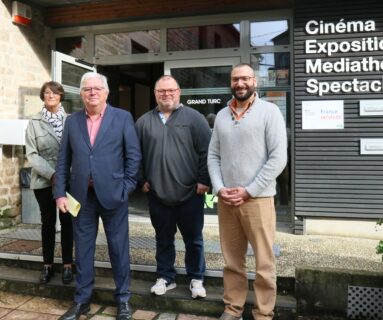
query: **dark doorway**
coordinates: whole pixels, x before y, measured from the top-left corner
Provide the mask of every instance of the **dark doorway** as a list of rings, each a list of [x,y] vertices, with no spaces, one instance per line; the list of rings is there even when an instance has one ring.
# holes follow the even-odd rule
[[[163,63],[152,63],[148,64],[137,64],[108,66],[98,66],[98,71],[107,77],[110,91],[108,101],[111,105],[122,108],[131,112],[133,116],[134,120],[136,120],[143,114],[154,107],[156,103],[153,92],[155,82],[163,73],[164,67]]]
[[[107,77],[110,91],[108,101],[112,105],[130,111],[135,121],[142,115],[156,106],[154,94],[154,86],[156,81],[164,72],[164,63],[149,63],[147,64],[136,64],[108,66],[98,66],[97,71]],[[129,212],[132,214],[147,215],[148,211],[146,195],[140,191],[140,186],[138,185],[137,190],[129,197]]]

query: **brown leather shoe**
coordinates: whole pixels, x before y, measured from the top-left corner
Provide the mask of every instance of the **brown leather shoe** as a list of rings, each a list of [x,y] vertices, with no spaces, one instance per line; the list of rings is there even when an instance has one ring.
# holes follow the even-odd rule
[[[242,320],[242,317],[236,317],[228,313],[224,312],[219,319],[220,320]]]

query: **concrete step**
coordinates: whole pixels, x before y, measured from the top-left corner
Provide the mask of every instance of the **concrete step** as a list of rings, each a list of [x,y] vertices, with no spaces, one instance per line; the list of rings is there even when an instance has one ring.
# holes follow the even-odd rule
[[[132,272],[131,291],[132,295],[131,299],[131,303],[134,308],[183,313],[217,317],[222,313],[223,307],[222,297],[223,293],[222,283],[222,279],[215,277],[206,277],[205,284],[208,296],[205,299],[195,300],[191,298],[188,280],[183,275],[177,276],[177,288],[173,289],[163,296],[155,296],[149,293],[155,279],[155,275],[153,272],[134,270]],[[0,258],[0,290],[66,300],[72,300],[74,292],[74,283],[67,285],[63,285],[61,281],[61,274],[58,269],[51,281],[46,285],[39,284],[39,275],[42,264],[40,262]],[[109,270],[106,268],[96,267],[97,272],[92,302],[103,304],[114,304],[114,283]],[[274,319],[287,320],[295,319],[296,313],[296,299],[291,295],[278,295]],[[253,300],[253,293],[249,292],[244,315],[244,319],[251,319],[251,307]]]
[[[0,265],[11,266],[35,270],[41,270],[42,266],[42,257],[40,256],[16,253],[8,253],[0,252]],[[132,278],[154,282],[156,279],[156,267],[152,265],[140,265],[132,264],[131,266]],[[278,293],[282,295],[295,295],[295,277],[277,277],[277,281]],[[222,286],[223,279],[223,274],[222,270],[217,270],[207,269],[205,275],[205,284],[212,286]],[[99,276],[112,277],[111,263],[103,261],[95,261],[95,273]],[[177,276],[177,283],[182,283],[186,284],[190,281],[186,275],[186,268],[176,268]],[[61,263],[61,259],[55,258],[55,263],[54,267],[57,272],[61,272],[60,267]],[[247,276],[249,280],[249,288],[252,288],[252,282],[254,279],[254,273],[249,272]]]

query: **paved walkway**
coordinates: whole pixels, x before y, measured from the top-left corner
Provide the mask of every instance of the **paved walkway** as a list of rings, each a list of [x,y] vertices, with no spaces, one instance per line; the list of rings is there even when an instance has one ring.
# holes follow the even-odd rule
[[[60,301],[56,299],[36,297],[29,295],[17,294],[0,291],[0,320],[57,320],[70,306],[72,302],[66,301]],[[190,314],[160,313],[156,311],[144,310],[133,310],[133,320],[218,320],[218,318],[209,317]],[[93,320],[108,320],[115,319],[116,312],[116,308],[112,306],[92,304],[91,309],[87,316],[81,316],[80,320],[92,319]],[[298,320],[343,320],[342,318],[327,316],[310,317],[306,316],[298,316]]]
[[[66,301],[62,301],[55,299],[31,296],[31,295],[16,294],[8,292],[0,291],[0,320],[57,320],[70,306],[72,302]],[[218,318],[194,315],[190,314],[160,313],[156,311],[146,310],[133,310],[133,320],[218,320]],[[115,319],[116,309],[114,306],[91,304],[91,310],[87,316],[81,316],[80,320],[92,319],[93,320],[108,320]],[[343,318],[322,316],[314,317],[302,316],[298,316],[297,320],[344,320]]]
[[[55,299],[36,297],[30,295],[16,294],[0,291],[0,320],[54,320],[59,318],[70,306],[72,302],[66,301],[60,301]],[[136,320],[215,320],[218,318],[204,317],[188,314],[160,313],[148,310],[133,310],[133,319]],[[96,320],[104,320],[115,319],[116,309],[114,306],[92,304],[90,313],[86,317],[82,315],[81,320],[89,319]]]
[[[329,236],[297,236],[287,232],[286,225],[282,224],[277,228],[276,245],[277,270],[278,276],[293,277],[297,266],[311,266],[339,268],[383,272],[383,264],[380,256],[374,253],[378,240]],[[34,320],[57,319],[69,308],[71,302],[26,295],[15,294],[0,291],[0,319]],[[0,231],[0,257],[4,258],[19,259],[23,256],[25,261],[41,261],[41,242],[39,225],[20,225],[15,228]],[[154,231],[146,216],[137,216],[130,219],[131,263],[155,270],[154,243]],[[206,216],[204,235],[206,246],[206,258],[208,266],[208,272],[222,272],[223,263],[219,245],[218,227],[214,216]],[[213,320],[217,318],[189,314],[161,313],[151,310],[134,310],[134,320]],[[92,305],[91,314],[80,319],[115,319],[116,308],[112,305]],[[97,242],[96,261],[106,267],[109,262],[105,238],[101,225]],[[182,242],[178,236],[177,241],[177,267],[183,267],[184,251]],[[249,270],[254,270],[254,258],[250,249],[248,255],[248,261]],[[56,261],[60,263],[60,244],[57,240]],[[298,318],[304,320],[309,320],[309,318]],[[319,318],[315,320],[323,320],[326,318]]]

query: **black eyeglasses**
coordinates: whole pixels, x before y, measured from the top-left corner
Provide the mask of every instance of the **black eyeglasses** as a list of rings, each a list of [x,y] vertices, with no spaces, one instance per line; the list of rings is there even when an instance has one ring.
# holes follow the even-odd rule
[[[171,95],[175,94],[178,89],[179,91],[179,88],[175,88],[177,89],[156,89],[155,92],[161,95],[167,94]]]
[[[46,96],[55,95],[53,96],[60,95],[60,94],[55,92],[49,91],[45,91],[43,94]]]
[[[84,87],[83,86],[82,91],[88,94],[89,93],[93,90],[94,92],[98,93],[104,89],[104,87]]]
[[[245,76],[241,76],[239,77],[232,77],[231,80],[233,83],[237,83],[241,80],[242,82],[246,82],[251,81],[249,80],[254,78],[255,77]]]

